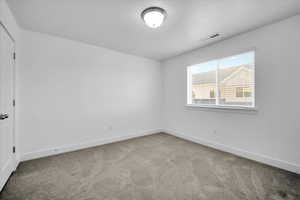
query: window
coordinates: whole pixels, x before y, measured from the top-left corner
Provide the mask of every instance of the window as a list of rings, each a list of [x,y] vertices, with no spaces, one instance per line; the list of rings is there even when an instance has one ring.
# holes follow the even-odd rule
[[[237,87],[236,90],[236,97],[243,97],[243,87]]]
[[[189,66],[187,71],[188,73],[188,105],[219,107],[255,107],[255,101],[254,96],[255,92],[255,52],[253,51],[245,53],[225,58],[218,59],[203,63]]]
[[[236,97],[243,98],[247,98],[251,97],[252,93],[251,88],[247,87],[237,87],[236,90]]]
[[[214,99],[215,97],[215,93],[213,89],[211,90],[210,91],[210,98]]]

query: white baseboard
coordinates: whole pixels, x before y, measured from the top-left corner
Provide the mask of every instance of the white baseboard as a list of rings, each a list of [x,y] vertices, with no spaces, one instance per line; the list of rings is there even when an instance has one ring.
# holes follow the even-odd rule
[[[14,170],[15,172],[18,166],[21,161],[20,159],[20,155],[17,153],[15,157],[15,163]]]
[[[47,149],[42,150],[28,153],[22,154],[20,160],[22,161],[26,161],[44,157],[70,152],[78,150],[97,146],[126,140],[133,138],[159,133],[163,130],[161,129],[153,129],[155,130],[150,130],[138,133],[125,135],[126,136],[121,136],[110,138],[93,141],[90,141],[78,144],[75,144],[63,146]]]
[[[20,156],[20,161],[25,161],[45,157],[59,154],[78,150],[97,146],[112,143],[126,140],[130,139],[162,132],[190,141],[206,146],[242,157],[262,163],[275,167],[290,171],[295,173],[300,174],[300,166],[296,164],[262,155],[250,152],[236,148],[231,147],[221,144],[209,141],[199,138],[188,136],[185,134],[169,129],[155,129],[139,133],[105,139],[95,141],[91,141],[78,144],[69,145],[48,149],[32,152],[26,153]]]
[[[165,129],[161,131],[163,132],[180,138],[190,141],[206,146],[229,153],[252,160],[269,165],[275,167],[289,171],[299,174],[300,174],[300,165],[277,159],[272,158],[267,156],[249,152],[247,151],[236,148],[231,147],[221,144],[209,141],[199,138],[188,136],[186,134],[180,133],[176,131],[168,129]]]

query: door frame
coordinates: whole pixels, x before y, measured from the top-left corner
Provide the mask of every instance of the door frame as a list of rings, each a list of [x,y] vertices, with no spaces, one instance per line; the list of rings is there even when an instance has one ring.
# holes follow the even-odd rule
[[[16,150],[13,154],[14,166],[14,171],[15,171],[19,163],[19,160],[17,152],[18,148],[17,145],[16,126],[16,104],[14,104],[13,107],[13,114],[12,118],[13,122],[12,124],[13,132],[13,148],[14,146]],[[13,43],[13,50],[15,54],[16,52],[16,41],[15,39],[3,22],[0,19],[0,26],[9,37]],[[16,96],[16,59],[17,58],[13,59],[13,76],[12,78],[13,84],[12,88],[13,92],[13,99],[15,102]],[[11,103],[13,103],[12,101]],[[12,150],[13,152],[13,149]]]

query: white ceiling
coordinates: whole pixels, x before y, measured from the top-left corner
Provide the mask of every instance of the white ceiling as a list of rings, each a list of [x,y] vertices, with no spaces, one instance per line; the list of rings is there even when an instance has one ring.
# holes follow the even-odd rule
[[[17,19],[19,25],[25,29],[46,33],[84,42],[128,53],[158,60],[162,60],[231,36],[276,21],[295,15],[300,13],[300,0],[7,0],[9,5]],[[152,6],[158,6],[163,8],[167,11],[168,15],[167,19],[161,28],[155,29],[148,28],[143,22],[140,17],[140,13],[146,8]],[[220,33],[221,37],[214,39],[206,40],[207,37],[216,33]]]

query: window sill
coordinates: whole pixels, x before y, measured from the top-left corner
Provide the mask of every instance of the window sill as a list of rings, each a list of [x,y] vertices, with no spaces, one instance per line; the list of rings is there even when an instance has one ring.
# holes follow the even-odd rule
[[[226,106],[210,105],[205,105],[189,104],[184,105],[187,107],[196,108],[212,109],[229,110],[235,110],[252,111],[257,111],[257,107],[238,106]]]

